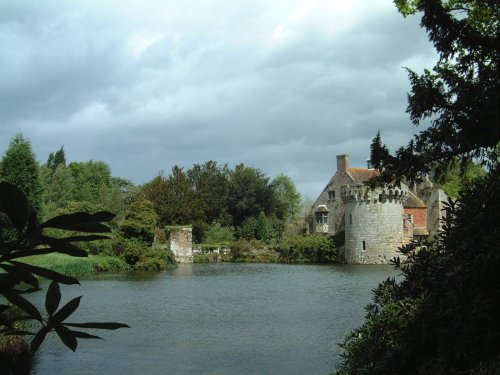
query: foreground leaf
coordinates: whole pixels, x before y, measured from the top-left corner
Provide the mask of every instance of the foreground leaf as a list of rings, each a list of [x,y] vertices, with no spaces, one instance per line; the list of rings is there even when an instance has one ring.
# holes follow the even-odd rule
[[[61,325],[55,327],[55,330],[57,334],[60,338],[63,343],[74,352],[76,350],[77,346],[77,340],[76,338],[69,329]]]
[[[65,326],[68,326],[82,328],[102,329],[111,330],[115,330],[121,328],[129,328],[131,327],[126,324],[113,322],[90,322],[86,323],[64,323]]]
[[[59,285],[56,281],[52,281],[47,291],[45,303],[46,310],[50,317],[51,316],[52,316],[59,306],[60,301],[61,297],[60,289]]]

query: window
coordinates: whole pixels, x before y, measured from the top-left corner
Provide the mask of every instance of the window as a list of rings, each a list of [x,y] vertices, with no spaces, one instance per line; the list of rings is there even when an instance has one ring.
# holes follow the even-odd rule
[[[349,217],[349,224],[352,225],[352,212]]]
[[[328,200],[333,201],[335,200],[335,192],[334,190],[332,191],[328,191]]]
[[[315,214],[316,224],[327,224],[328,222],[328,213],[326,212],[316,212]]]
[[[366,251],[366,241],[362,241],[362,250],[365,251]]]

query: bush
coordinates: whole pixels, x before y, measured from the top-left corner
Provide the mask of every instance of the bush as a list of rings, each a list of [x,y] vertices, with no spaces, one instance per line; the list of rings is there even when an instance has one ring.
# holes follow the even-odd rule
[[[115,244],[114,252],[127,262],[126,263],[133,266],[140,260],[142,256],[147,250],[149,246],[143,242],[137,239],[124,239]]]
[[[290,262],[303,262],[326,263],[337,262],[337,253],[335,243],[332,236],[326,236],[322,234],[314,234],[312,235],[291,235],[284,238],[281,242],[278,250],[281,254],[281,258]]]
[[[217,244],[228,243],[234,240],[234,232],[233,228],[229,227],[223,227],[218,221],[214,221],[205,233],[204,242],[208,244]]]
[[[173,253],[169,250],[165,250],[150,248],[142,254],[138,262],[136,263],[134,268],[137,270],[164,270],[175,264],[175,257]]]
[[[240,240],[232,242],[230,245],[231,253],[231,257],[233,261],[237,261],[245,256],[243,255],[250,254],[252,250],[252,246],[250,242],[249,241],[244,239],[240,239]]]

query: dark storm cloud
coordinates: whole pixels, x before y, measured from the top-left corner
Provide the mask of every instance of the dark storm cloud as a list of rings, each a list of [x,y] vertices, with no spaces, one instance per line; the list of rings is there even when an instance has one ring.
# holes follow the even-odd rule
[[[110,164],[114,174],[141,183],[152,179],[161,169],[168,173],[173,164],[187,167],[211,159],[232,166],[240,162],[260,168],[271,177],[281,172],[290,175],[304,194],[313,197],[321,191],[335,169],[335,154],[349,153],[353,165],[364,165],[371,140],[379,129],[392,149],[405,143],[414,131],[404,113],[409,85],[403,65],[419,69],[434,62],[434,53],[416,18],[404,19],[387,1],[277,1],[270,4],[251,1],[232,2],[213,0],[207,2],[185,1],[180,7],[177,2],[130,1],[125,8],[118,0],[96,1],[7,1],[0,16],[0,63],[2,67],[0,98],[0,147],[5,150],[11,137],[20,130],[30,139],[40,160],[45,161],[48,153],[64,145],[69,160],[102,159]]]

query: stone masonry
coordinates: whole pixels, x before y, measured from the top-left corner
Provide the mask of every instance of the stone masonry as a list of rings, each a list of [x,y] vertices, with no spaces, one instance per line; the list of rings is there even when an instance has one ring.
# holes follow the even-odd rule
[[[344,255],[346,263],[363,264],[385,264],[398,255],[398,249],[403,243],[403,203],[409,194],[406,187],[377,188],[372,189],[362,184],[346,185],[341,188],[341,198],[346,205],[345,210],[345,246]]]
[[[168,242],[170,250],[175,254],[176,262],[181,263],[193,263],[192,240],[192,227],[179,227],[177,228],[168,229],[170,233]]]
[[[350,168],[348,154],[337,155],[337,171],[312,206],[308,232],[332,235],[345,231],[345,245],[338,248],[340,259],[348,263],[357,263],[368,264],[389,263],[391,259],[398,256],[402,259],[402,254],[397,251],[399,247],[412,241],[434,237],[441,229],[444,218],[443,203],[447,198],[443,191],[433,187],[430,181],[418,189],[414,186],[412,192],[404,183],[399,187],[389,187],[370,189],[364,183],[378,174],[378,170],[372,168],[369,162],[366,168]]]

